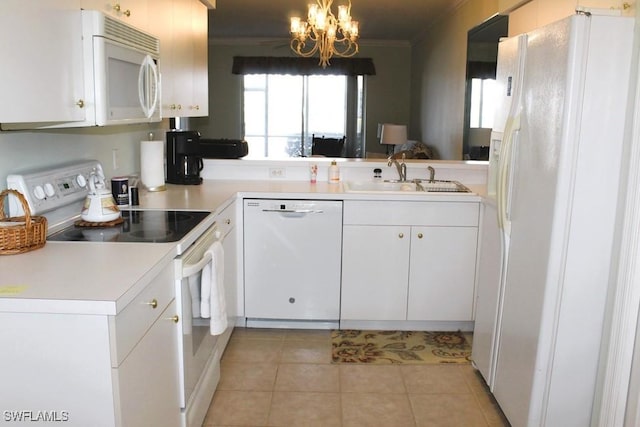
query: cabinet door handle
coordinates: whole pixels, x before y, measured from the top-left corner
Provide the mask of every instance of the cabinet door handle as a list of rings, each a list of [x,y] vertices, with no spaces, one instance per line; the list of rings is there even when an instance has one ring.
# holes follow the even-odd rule
[[[424,237],[423,234],[424,233],[418,233],[417,237],[420,239],[422,239]]]
[[[154,309],[157,308],[158,304],[157,298],[156,300],[155,298],[148,302],[146,304],[151,306],[153,310]]]
[[[84,108],[84,100],[80,99],[76,102],[76,105],[80,108]]]
[[[398,236],[401,240],[404,236],[404,233],[399,233]]]
[[[130,17],[131,13],[129,9],[125,10],[123,13],[126,17]]]
[[[171,317],[165,319],[168,320],[172,321],[177,324],[179,321],[179,317],[177,314]]]
[[[228,225],[232,222],[231,221],[230,219],[226,219],[225,222],[226,225]]]

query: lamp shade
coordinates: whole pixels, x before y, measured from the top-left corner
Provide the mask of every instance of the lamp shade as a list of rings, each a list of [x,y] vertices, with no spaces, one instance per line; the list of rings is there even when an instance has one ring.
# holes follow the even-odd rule
[[[387,145],[394,145],[405,144],[407,141],[407,126],[403,125],[389,124],[383,124],[382,127],[380,139],[380,144]]]

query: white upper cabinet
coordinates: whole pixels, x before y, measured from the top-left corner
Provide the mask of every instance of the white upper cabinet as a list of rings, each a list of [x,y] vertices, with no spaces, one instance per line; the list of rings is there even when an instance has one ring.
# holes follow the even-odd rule
[[[43,1],[39,0],[4,0],[0,14],[0,50],[4,59],[0,68],[0,90],[2,101],[0,105],[0,122],[66,122],[83,121],[85,117],[85,109],[81,108],[84,95],[84,75],[82,57],[82,27],[80,7],[80,0]]]
[[[196,1],[192,3],[192,28],[193,46],[194,50],[192,67],[193,79],[193,98],[192,102],[189,106],[190,112],[190,116],[208,116],[209,93],[208,86],[208,10],[202,3]]]
[[[120,20],[141,30],[149,32],[148,25],[148,0],[81,0],[81,5],[83,9],[90,10],[98,10],[110,16]]]
[[[194,0],[156,0],[149,8],[149,22],[162,22],[166,24],[162,27],[158,27],[156,33],[161,41],[161,59],[160,63],[162,94],[161,113],[163,117],[189,117],[206,116],[208,112],[207,30],[207,9],[201,2]]]
[[[91,112],[87,108],[87,78],[92,72],[83,62],[82,17],[81,10],[97,10],[160,39],[161,117],[188,117],[208,115],[207,6],[196,0],[3,0],[0,15],[0,49],[5,59],[0,68],[0,91],[2,98],[0,105],[0,121],[3,129],[20,128],[75,127],[91,125]]]

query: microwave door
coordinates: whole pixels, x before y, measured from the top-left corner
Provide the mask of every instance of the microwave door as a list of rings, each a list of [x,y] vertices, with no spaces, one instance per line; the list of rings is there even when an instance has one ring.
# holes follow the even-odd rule
[[[98,125],[138,123],[161,120],[153,102],[158,103],[158,73],[154,59],[145,53],[101,37],[95,37],[94,42],[96,46],[95,70],[96,90],[96,121]],[[141,102],[141,90],[143,94]]]
[[[158,71],[155,61],[151,56],[146,55],[140,67],[138,81],[138,93],[140,105],[146,118],[151,118],[155,111],[158,105]]]

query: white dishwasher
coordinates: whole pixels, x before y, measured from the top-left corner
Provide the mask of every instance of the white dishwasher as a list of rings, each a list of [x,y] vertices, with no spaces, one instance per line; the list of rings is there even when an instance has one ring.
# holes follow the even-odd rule
[[[291,327],[328,328],[337,327],[340,310],[340,294],[342,227],[342,201],[287,200],[265,199],[244,199],[244,257],[245,313],[248,327]]]

